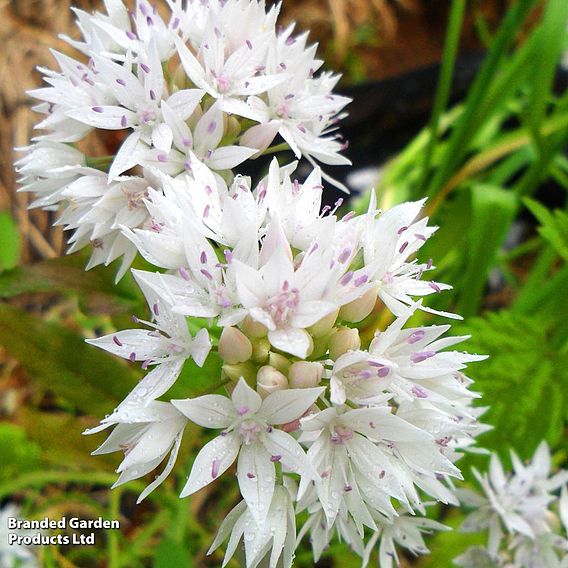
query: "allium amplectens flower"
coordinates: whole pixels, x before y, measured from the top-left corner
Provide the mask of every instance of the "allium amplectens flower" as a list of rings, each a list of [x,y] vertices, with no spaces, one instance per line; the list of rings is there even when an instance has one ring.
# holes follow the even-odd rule
[[[563,568],[568,565],[568,471],[562,470],[553,475],[551,471],[551,460],[550,451],[546,442],[542,442],[535,452],[532,462],[524,464],[515,453],[511,454],[513,465],[513,473],[506,472],[496,454],[492,455],[488,475],[473,471],[483,491],[484,496],[469,490],[459,490],[458,496],[464,505],[476,508],[466,519],[461,528],[464,532],[488,531],[487,548],[471,547],[454,561],[460,566],[471,568],[486,566],[522,568]]]
[[[138,253],[154,268],[132,272],[148,303],[150,317],[134,317],[135,327],[88,340],[93,345],[141,365],[146,375],[117,408],[88,434],[115,427],[96,453],[125,452],[116,485],[144,477],[166,461],[162,471],[139,496],[144,499],[173,470],[187,422],[216,431],[216,437],[198,449],[180,496],[190,496],[228,473],[234,462],[242,501],[225,517],[211,551],[227,540],[226,564],[242,539],[248,568],[260,565],[291,567],[296,546],[296,513],[307,512],[297,540],[309,533],[316,560],[336,536],[367,562],[376,548],[381,568],[397,563],[396,545],[418,554],[428,552],[421,534],[444,527],[423,517],[429,500],[456,505],[452,478],[462,478],[456,462],[485,428],[477,420],[484,409],[472,407],[471,381],[464,374],[466,364],[484,358],[449,349],[467,338],[447,336],[450,325],[404,327],[417,310],[455,318],[460,316],[428,308],[425,297],[450,287],[425,278],[434,265],[416,259],[421,247],[436,231],[422,214],[423,200],[380,211],[373,191],[366,213],[338,215],[342,201],[322,208],[323,181],[331,178],[317,166],[349,163],[340,153],[344,146],[334,127],[349,99],[332,94],[339,76],[323,71],[307,35],[276,27],[279,5],[268,8],[259,0],[165,1],[162,11],[141,0],[130,13],[120,0],[105,0],[107,14],[76,11],[82,39],[66,39],[80,54],[80,61],[55,52],[59,71],[43,70],[46,85],[30,94],[40,101],[41,130],[18,163],[23,190],[37,195],[32,205],[60,211],[57,222],[71,232],[71,251],[93,245],[90,267],[122,258],[120,278]],[[315,168],[301,180],[295,163],[284,165],[274,159],[262,180],[239,175],[240,164],[279,147],[282,140],[297,157],[305,157]],[[108,131],[106,155],[85,155],[84,139]],[[535,474],[535,483],[546,493],[549,482]],[[188,396],[170,400],[172,386]],[[518,555],[529,554],[522,542],[515,545]]]

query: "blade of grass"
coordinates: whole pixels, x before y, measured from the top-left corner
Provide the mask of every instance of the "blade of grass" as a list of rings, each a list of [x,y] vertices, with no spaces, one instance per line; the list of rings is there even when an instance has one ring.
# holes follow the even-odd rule
[[[509,48],[529,12],[536,4],[535,0],[519,0],[509,11],[495,39],[487,57],[471,88],[465,104],[464,111],[457,123],[452,133],[441,163],[427,189],[427,195],[433,197],[441,190],[467,152],[468,142],[473,136],[479,125],[477,113],[487,95],[487,85],[491,84],[500,67],[501,63],[506,56]]]
[[[434,148],[437,142],[441,116],[448,103],[458,49],[460,36],[465,12],[465,0],[453,0],[451,7],[439,80],[436,93],[429,130],[430,138],[424,156],[424,160],[422,166],[422,172],[418,184],[418,188],[423,186],[429,174]]]

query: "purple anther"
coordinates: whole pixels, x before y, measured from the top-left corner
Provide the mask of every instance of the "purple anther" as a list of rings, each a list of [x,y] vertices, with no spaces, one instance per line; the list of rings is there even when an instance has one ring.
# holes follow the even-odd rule
[[[208,126],[207,131],[210,134],[214,132],[217,126],[217,122],[215,121],[211,121]]]
[[[208,270],[201,268],[203,269],[200,269],[201,274],[207,278],[207,279],[212,280],[213,280],[213,278],[211,274]]]
[[[349,258],[351,254],[351,249],[347,248],[341,252],[341,253],[338,259],[339,263],[344,264]]]
[[[421,234],[414,234],[415,238],[419,239],[420,240],[425,241],[427,240],[425,236]]]
[[[340,284],[343,286],[347,285],[351,280],[353,276],[353,271],[348,271],[340,280]]]
[[[400,235],[409,228],[407,227],[409,226],[404,226],[400,228],[397,232],[398,235]]]
[[[211,476],[214,480],[219,475],[220,461],[220,460],[216,458],[212,461],[211,470]]]
[[[245,405],[242,406],[236,409],[238,416],[242,416],[248,413],[249,411],[249,407]]]
[[[149,94],[152,101],[156,100],[156,95],[154,91],[155,90],[150,89]]]
[[[136,360],[136,354],[135,352],[131,352],[129,356],[129,360],[132,362],[135,362]]]
[[[399,249],[399,253],[401,253],[402,254],[408,246],[408,241],[407,241],[403,243]]]
[[[205,251],[202,251],[200,255],[200,261],[202,264],[206,264],[207,262],[207,255]]]
[[[433,351],[423,351],[421,352],[417,352],[413,354],[412,354],[410,358],[413,363],[419,363],[432,357],[437,353]]]
[[[435,292],[439,293],[441,292],[441,288],[440,287],[437,283],[433,282],[429,282],[428,284],[430,288],[432,288]]]
[[[368,275],[364,274],[355,279],[354,284],[355,287],[358,287],[364,284],[368,281]]]
[[[422,330],[417,330],[410,335],[407,340],[408,343],[411,344],[417,343],[423,339],[426,333]]]
[[[117,336],[113,336],[113,341],[117,346],[122,347],[123,345],[123,344]]]
[[[179,273],[182,278],[187,281],[190,280],[190,275],[188,271],[185,267],[180,267],[178,270]]]
[[[227,249],[225,249],[224,252],[224,254],[227,264],[231,264],[231,263],[233,259],[233,252]]]
[[[162,163],[167,162],[167,155],[163,153],[159,153],[157,157],[158,161]]]
[[[180,23],[180,19],[177,17],[173,19],[172,25],[172,29],[175,30],[177,29]]]
[[[353,491],[351,490],[353,489],[351,485],[345,485],[344,487],[344,491],[347,492]]]
[[[383,378],[387,377],[390,373],[391,369],[387,366],[383,366],[383,367],[378,369],[377,371],[377,375],[379,378]]]
[[[428,398],[428,395],[426,391],[422,388],[416,385],[412,387],[412,393],[418,398]]]
[[[208,217],[210,209],[210,205],[208,204],[207,204],[204,209],[203,212],[203,217],[206,218]]]
[[[279,462],[282,458],[282,456],[280,455],[272,455],[270,459],[273,463]]]
[[[94,106],[93,108],[92,106],[92,111],[96,112],[97,113],[103,113],[103,109],[104,110],[101,106]]]
[[[134,33],[130,31],[126,31],[126,36],[131,40],[136,40],[137,38],[137,37]]]
[[[250,472],[247,473],[247,478],[251,480],[256,478],[256,475],[254,473]]]
[[[121,122],[120,123],[123,128],[125,128],[127,125],[127,119],[125,115],[124,114],[121,118]]]
[[[148,74],[150,71],[150,70],[149,66],[144,63],[140,63],[140,67],[144,72]]]
[[[251,50],[253,49],[253,46],[251,41],[247,39],[245,43],[246,43],[247,47]]]

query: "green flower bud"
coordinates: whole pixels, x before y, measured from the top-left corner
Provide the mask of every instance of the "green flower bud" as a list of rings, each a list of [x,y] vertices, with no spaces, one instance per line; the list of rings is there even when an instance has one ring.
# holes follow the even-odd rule
[[[339,329],[331,336],[329,344],[329,357],[335,360],[345,353],[351,350],[356,350],[360,348],[361,344],[359,332],[356,328],[350,328],[344,327]]]

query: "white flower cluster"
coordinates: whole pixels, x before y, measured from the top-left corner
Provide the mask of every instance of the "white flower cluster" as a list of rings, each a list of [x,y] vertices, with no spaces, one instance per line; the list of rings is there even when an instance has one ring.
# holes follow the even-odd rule
[[[266,13],[264,2],[248,0],[165,0],[164,5],[165,19],[147,0],[138,0],[134,10],[130,12],[121,0],[104,0],[108,14],[90,14],[76,10],[83,41],[64,38],[84,56],[85,63],[54,51],[60,71],[41,69],[47,86],[28,93],[42,102],[33,109],[46,116],[36,127],[46,132],[36,137],[18,164],[22,189],[38,195],[32,206],[64,210],[58,222],[73,232],[71,252],[91,244],[94,251],[88,268],[123,257],[120,277],[131,263],[137,251],[121,231],[122,227],[148,227],[151,221],[144,203],[148,186],[157,187],[156,172],[185,177],[197,161],[206,164],[219,178],[232,179],[232,169],[248,159],[258,157],[279,136],[297,156],[331,165],[350,163],[339,153],[345,145],[334,132],[339,113],[350,100],[332,93],[339,76],[319,71],[322,61],[315,58],[316,45],[307,46],[307,34],[293,36],[294,25],[282,30],[275,27],[279,6]],[[99,156],[86,155],[80,150],[95,134],[104,140],[108,151]]]
[[[459,497],[464,505],[475,508],[460,529],[465,532],[488,531],[488,543],[486,548],[478,546],[471,547],[453,562],[466,568],[568,568],[568,471],[563,470],[551,475],[551,456],[546,442],[542,442],[535,453],[531,463],[525,464],[512,452],[513,473],[506,473],[498,457],[494,453],[491,458],[489,473],[484,475],[474,472],[484,492],[483,496],[469,490],[459,490]],[[560,496],[556,493],[561,488]]]
[[[132,271],[148,302],[151,318],[139,327],[91,340],[92,344],[141,365],[148,373],[111,415],[88,433],[115,428],[96,453],[124,451],[117,485],[146,475],[167,459],[165,467],[140,496],[143,500],[173,469],[187,421],[219,432],[197,454],[181,496],[191,495],[221,477],[234,463],[242,500],[224,520],[212,550],[227,540],[226,563],[242,538],[248,568],[265,561],[269,567],[290,567],[298,541],[308,532],[316,560],[335,536],[368,561],[378,541],[380,567],[387,568],[397,561],[395,544],[417,554],[427,551],[421,534],[442,526],[415,515],[425,513],[424,496],[457,505],[450,479],[462,477],[455,463],[482,430],[464,366],[484,357],[448,350],[466,337],[445,337],[450,325],[404,327],[415,310],[431,311],[419,299],[449,286],[421,279],[433,266],[414,257],[434,231],[420,215],[422,202],[402,204],[386,212],[379,211],[373,194],[366,214],[338,216],[336,208],[322,207],[322,173],[317,166],[303,183],[294,178],[295,164],[280,166],[275,158],[264,178],[256,182],[231,170],[266,149],[278,133],[297,155],[325,163],[341,163],[339,140],[328,134],[347,100],[330,93],[338,77],[313,73],[321,66],[305,36],[293,37],[293,28],[275,32],[276,7],[268,11],[256,0],[167,1],[171,14],[167,21],[142,0],[130,14],[119,0],[106,0],[108,15],[77,13],[85,41],[69,41],[89,58],[86,65],[56,53],[62,72],[45,71],[49,87],[34,92],[46,117],[39,126],[52,132],[39,138],[20,163],[26,190],[38,193],[37,206],[64,206],[59,222],[73,230],[74,250],[91,241],[95,247],[91,266],[124,255],[123,271],[138,251],[156,271]],[[190,359],[201,367],[210,356],[221,362],[207,395],[168,401],[167,394]],[[85,157],[75,146],[94,129],[116,131],[110,157]],[[305,511],[308,518],[296,538],[296,515]],[[380,316],[394,315],[388,328],[376,331]],[[215,394],[222,382],[230,396]]]
[[[6,503],[0,511],[0,566],[3,568],[39,568],[39,562],[31,546],[26,545],[11,541],[10,535],[18,537],[33,537],[38,533],[24,529],[13,529],[9,528],[10,520],[20,519],[20,511],[19,507],[11,503]]]

